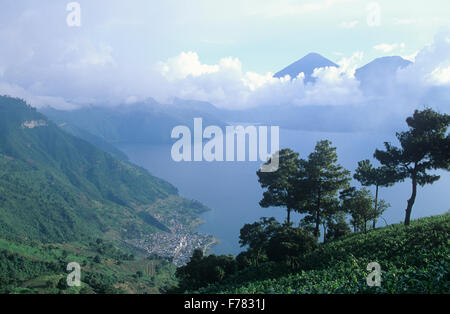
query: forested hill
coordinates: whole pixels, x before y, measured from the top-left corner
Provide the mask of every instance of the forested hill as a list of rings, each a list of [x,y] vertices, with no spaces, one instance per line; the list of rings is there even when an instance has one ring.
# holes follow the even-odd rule
[[[373,230],[366,233],[353,233],[336,240],[322,243],[313,251],[304,255],[295,256],[299,264],[295,270],[279,263],[267,262],[255,267],[244,267],[220,281],[189,291],[194,293],[219,294],[225,293],[234,294],[287,294],[332,293],[336,294],[373,293],[391,293],[395,294],[410,293],[448,293],[450,289],[449,245],[450,213],[442,215],[414,220],[409,227],[399,224]],[[380,266],[380,286],[369,286],[367,280],[374,280],[370,275],[374,269],[368,266],[375,262]],[[207,269],[203,268],[203,274],[210,274]]]
[[[43,242],[60,242],[76,240],[86,237],[135,238],[142,234],[147,234],[166,228],[155,219],[141,219],[145,206],[178,196],[177,189],[168,183],[152,176],[145,170],[120,159],[83,140],[66,133],[40,113],[20,99],[0,96],[0,237],[35,240]],[[196,203],[191,212],[200,212],[207,208],[199,208]]]

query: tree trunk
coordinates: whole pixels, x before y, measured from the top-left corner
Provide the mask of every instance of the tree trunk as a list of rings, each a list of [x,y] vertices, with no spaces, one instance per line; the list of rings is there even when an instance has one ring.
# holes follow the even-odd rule
[[[314,235],[317,239],[319,238],[320,218],[320,192],[319,195],[317,199],[316,217],[316,227],[314,229]]]
[[[317,201],[317,205],[315,221],[316,224],[315,225],[314,235],[318,240],[319,236],[320,220],[320,214],[321,196],[321,190],[319,185],[319,187]],[[320,180],[319,183],[320,185]]]
[[[410,225],[410,221],[412,209],[416,198],[417,192],[417,185],[416,172],[414,172],[412,176],[412,193],[410,198],[407,203],[406,213],[404,222],[405,226],[409,226]]]
[[[290,223],[290,219],[291,209],[289,208],[287,208],[287,219],[286,219],[288,226]]]
[[[320,212],[318,208],[316,212],[315,225],[314,236],[317,238],[319,238],[320,219]]]
[[[377,212],[378,206],[378,196],[379,190],[379,186],[377,183],[376,188],[375,205],[375,212]],[[375,217],[373,221],[373,226],[372,226],[374,230],[376,228],[376,224],[377,220]]]

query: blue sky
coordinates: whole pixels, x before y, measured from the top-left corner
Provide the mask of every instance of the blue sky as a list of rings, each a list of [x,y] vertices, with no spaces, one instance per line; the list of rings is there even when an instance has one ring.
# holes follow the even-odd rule
[[[132,55],[145,62],[165,59],[177,55],[182,51],[196,51],[204,63],[215,63],[221,58],[228,56],[238,57],[244,64],[245,70],[261,72],[276,71],[312,51],[318,52],[336,61],[342,55],[349,56],[356,51],[364,51],[364,60],[369,61],[378,56],[395,54],[408,56],[413,54],[427,44],[431,43],[434,36],[439,29],[450,26],[450,2],[444,0],[422,1],[382,1],[330,0],[297,1],[277,0],[230,0],[226,1],[218,0],[196,1],[173,0],[171,1],[129,1],[108,5],[98,5],[99,1],[80,1],[86,17],[82,27],[95,29],[94,36],[114,47],[116,51],[126,58]],[[378,3],[380,10],[380,26],[368,26],[367,19],[371,12],[369,8]],[[377,50],[373,48],[381,44],[398,45],[391,51]]]
[[[160,1],[138,0],[123,1],[99,0],[79,0],[81,11],[81,27],[69,27],[66,22],[68,1],[3,0],[0,15],[0,93],[23,97],[36,106],[50,105],[67,107],[71,104],[130,102],[152,97],[164,102],[172,97],[193,98],[206,101],[224,107],[240,108],[259,105],[261,99],[289,101],[284,95],[294,95],[293,104],[316,104],[336,100],[336,104],[361,101],[355,81],[350,78],[352,72],[323,71],[317,74],[322,76],[322,89],[306,90],[302,83],[290,83],[270,80],[271,75],[310,52],[317,52],[334,61],[354,69],[380,56],[399,55],[413,60],[417,52],[424,51],[421,68],[428,67],[429,72],[422,73],[418,65],[415,72],[427,76],[440,77],[438,82],[447,84],[450,76],[449,52],[450,4],[448,0],[417,1],[299,0],[170,0]],[[441,48],[436,55],[423,50],[426,46]],[[344,92],[339,95],[332,94],[332,90]],[[329,95],[324,99],[315,97],[323,94]],[[433,62],[437,54],[441,58]]]
[[[77,38],[81,34],[85,39],[111,46],[118,58],[131,59],[144,63],[167,59],[185,51],[196,51],[201,57],[202,62],[215,63],[221,58],[228,56],[238,57],[249,71],[274,72],[311,51],[319,52],[331,59],[338,59],[341,54],[349,56],[356,51],[364,51],[364,60],[369,61],[377,56],[394,54],[410,55],[430,43],[439,28],[450,27],[450,2],[445,0],[422,1],[384,0],[373,1],[357,0],[170,0],[161,1],[147,0],[114,1],[97,0],[79,0],[82,11],[82,28],[62,31],[55,35]],[[54,36],[55,31],[47,28],[65,28],[66,6],[70,1],[9,1],[0,13],[3,23],[16,22],[27,12],[34,12],[40,16],[28,27],[40,30],[43,37],[49,32]],[[367,19],[370,13],[369,6],[378,3],[380,10],[380,26],[368,26]],[[372,48],[380,44],[399,45],[403,43],[405,47],[386,52]]]

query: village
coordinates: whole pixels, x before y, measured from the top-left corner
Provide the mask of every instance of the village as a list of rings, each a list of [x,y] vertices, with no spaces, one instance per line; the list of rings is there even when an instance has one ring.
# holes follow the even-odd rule
[[[156,255],[167,259],[173,262],[177,267],[184,265],[189,262],[193,252],[196,249],[202,249],[205,255],[207,251],[216,241],[214,237],[210,235],[193,232],[194,233],[178,232],[174,230],[170,233],[166,232],[160,232],[146,236],[140,239],[136,239],[131,242],[133,245],[146,251],[150,255]]]

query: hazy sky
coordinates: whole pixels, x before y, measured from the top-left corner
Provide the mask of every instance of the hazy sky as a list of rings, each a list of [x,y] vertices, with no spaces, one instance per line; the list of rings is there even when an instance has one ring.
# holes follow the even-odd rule
[[[311,51],[318,52],[336,61],[343,54],[348,56],[357,51],[363,51],[367,60],[384,55],[411,55],[432,41],[434,35],[442,26],[450,26],[450,2],[445,0],[418,1],[310,0],[167,0],[163,1],[141,0],[120,1],[102,0],[79,0],[82,11],[82,27],[67,29],[66,20],[66,6],[70,1],[59,0],[21,1],[3,0],[0,14],[2,29],[5,25],[22,27],[30,35],[22,39],[26,40],[32,38],[47,41],[51,35],[56,42],[61,36],[78,41],[80,36],[94,45],[106,45],[112,47],[116,58],[133,62],[151,63],[177,55],[183,51],[196,51],[204,63],[216,63],[221,58],[228,56],[238,57],[245,65],[245,71],[274,72]],[[379,23],[368,23],[368,19],[375,14],[377,3],[379,8]],[[386,45],[384,51],[380,45]]]
[[[381,0],[377,1],[331,0],[292,1],[288,0],[172,0],[159,1],[139,0],[120,1],[104,0],[79,0],[81,11],[81,27],[69,27],[66,22],[68,1],[60,0],[2,0],[0,14],[0,92],[32,98],[35,105],[97,102],[106,101],[130,101],[150,96],[162,99],[169,96],[192,97],[215,102],[222,106],[240,107],[257,104],[262,95],[253,95],[252,91],[268,83],[270,75],[310,52],[317,52],[336,62],[354,68],[381,56],[400,55],[413,60],[415,55],[426,46],[435,44],[436,34],[448,33],[450,5],[448,0],[415,1]],[[352,96],[352,101],[358,101],[353,82],[339,82],[349,88],[343,94]],[[272,87],[262,94],[286,94],[286,90],[273,89],[278,82],[271,82]],[[447,64],[437,63],[448,77]],[[324,83],[328,77],[342,73],[323,73]],[[448,35],[440,35],[441,42],[448,41]],[[288,93],[294,93],[295,86],[290,86]],[[185,80],[175,84],[166,81]],[[186,83],[185,78],[197,78]],[[337,99],[334,94],[326,99]]]

